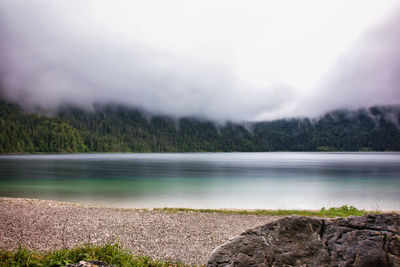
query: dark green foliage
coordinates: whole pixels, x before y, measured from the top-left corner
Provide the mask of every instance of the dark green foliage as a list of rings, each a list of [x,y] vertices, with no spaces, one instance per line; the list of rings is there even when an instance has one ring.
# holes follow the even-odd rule
[[[395,106],[379,107],[354,112],[344,111],[334,111],[316,120],[304,119],[284,119],[267,122],[247,123],[246,126],[229,122],[224,125],[220,125],[207,121],[191,118],[172,119],[168,117],[158,116],[146,118],[144,114],[135,109],[114,105],[95,106],[94,111],[85,111],[75,108],[68,107],[61,110],[53,117],[35,114],[27,114],[21,111],[18,106],[0,101],[0,153],[77,152],[200,152],[207,151],[211,152],[224,151],[228,152],[289,151],[400,151],[400,131],[398,127],[400,120],[400,108]]]
[[[22,113],[17,106],[0,102],[0,153],[45,152],[85,152],[87,149],[80,132],[67,123],[55,118],[49,118],[42,115],[28,114]]]
[[[302,119],[280,120],[269,122],[256,123],[254,129],[254,137],[261,146],[263,151],[400,151],[400,130],[398,126],[400,123],[400,108],[394,106],[390,107],[371,108],[370,110],[360,110],[355,112],[343,111],[337,111],[329,113],[318,119],[311,121],[308,119]]]
[[[155,267],[180,266],[185,266],[184,264],[178,263],[173,263],[165,261],[158,261],[145,256],[136,257],[124,249],[118,244],[107,244],[102,246],[88,245],[83,246],[72,249],[64,249],[46,253],[35,252],[23,248],[13,251],[0,250],[0,266],[30,266],[35,267],[46,266],[64,266],[67,264],[72,264],[77,263],[82,260],[96,260],[103,261],[110,265],[117,266]]]

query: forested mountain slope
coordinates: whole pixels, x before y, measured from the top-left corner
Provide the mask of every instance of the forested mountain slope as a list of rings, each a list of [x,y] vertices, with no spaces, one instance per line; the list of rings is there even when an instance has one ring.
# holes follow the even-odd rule
[[[45,152],[187,152],[210,151],[322,151],[327,150],[350,151],[370,150],[377,151],[400,151],[400,106],[375,107],[356,111],[337,111],[331,112],[317,119],[286,119],[264,122],[242,124],[238,123],[226,123],[222,125],[208,121],[191,118],[176,119],[162,116],[147,116],[136,109],[114,105],[98,105],[91,112],[69,107],[59,110],[57,114],[51,117],[43,115],[25,113],[16,105],[0,101],[0,153]]]

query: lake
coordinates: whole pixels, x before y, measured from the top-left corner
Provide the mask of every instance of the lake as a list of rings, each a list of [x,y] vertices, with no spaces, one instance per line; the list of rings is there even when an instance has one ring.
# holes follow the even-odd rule
[[[313,153],[272,152],[268,153],[203,153],[83,154],[0,155],[0,196],[46,199],[109,206],[140,208],[171,207],[247,209],[319,209],[323,207],[350,205],[369,210],[400,210],[400,153]]]

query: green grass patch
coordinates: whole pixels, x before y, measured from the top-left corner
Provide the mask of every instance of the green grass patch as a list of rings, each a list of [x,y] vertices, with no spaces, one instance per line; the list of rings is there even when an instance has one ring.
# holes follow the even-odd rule
[[[154,210],[160,210],[170,212],[200,212],[213,213],[232,214],[255,215],[285,216],[292,215],[311,216],[324,217],[328,217],[332,218],[337,217],[362,216],[368,213],[380,213],[377,211],[372,212],[370,211],[360,210],[352,206],[349,207],[345,205],[340,207],[333,207],[328,209],[324,208],[317,210],[288,210],[284,209],[272,210],[238,210],[216,209],[200,209],[178,208],[159,208]]]
[[[181,263],[174,263],[156,260],[145,256],[134,256],[128,251],[124,249],[118,244],[108,244],[102,246],[90,245],[86,245],[70,249],[63,249],[45,253],[32,251],[25,248],[20,248],[15,251],[0,250],[0,266],[30,266],[34,267],[39,266],[64,266],[67,264],[73,264],[83,260],[96,260],[103,261],[110,265],[119,266],[147,267],[188,266]]]

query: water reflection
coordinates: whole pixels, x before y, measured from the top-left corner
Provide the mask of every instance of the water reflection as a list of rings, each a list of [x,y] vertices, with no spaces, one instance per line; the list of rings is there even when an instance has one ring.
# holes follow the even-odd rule
[[[163,207],[167,206],[205,208],[308,208],[317,209],[323,206],[353,205],[360,208],[371,209],[400,210],[400,153],[204,153],[154,154],[89,154],[0,156],[0,196],[4,196],[38,198],[126,207]]]

